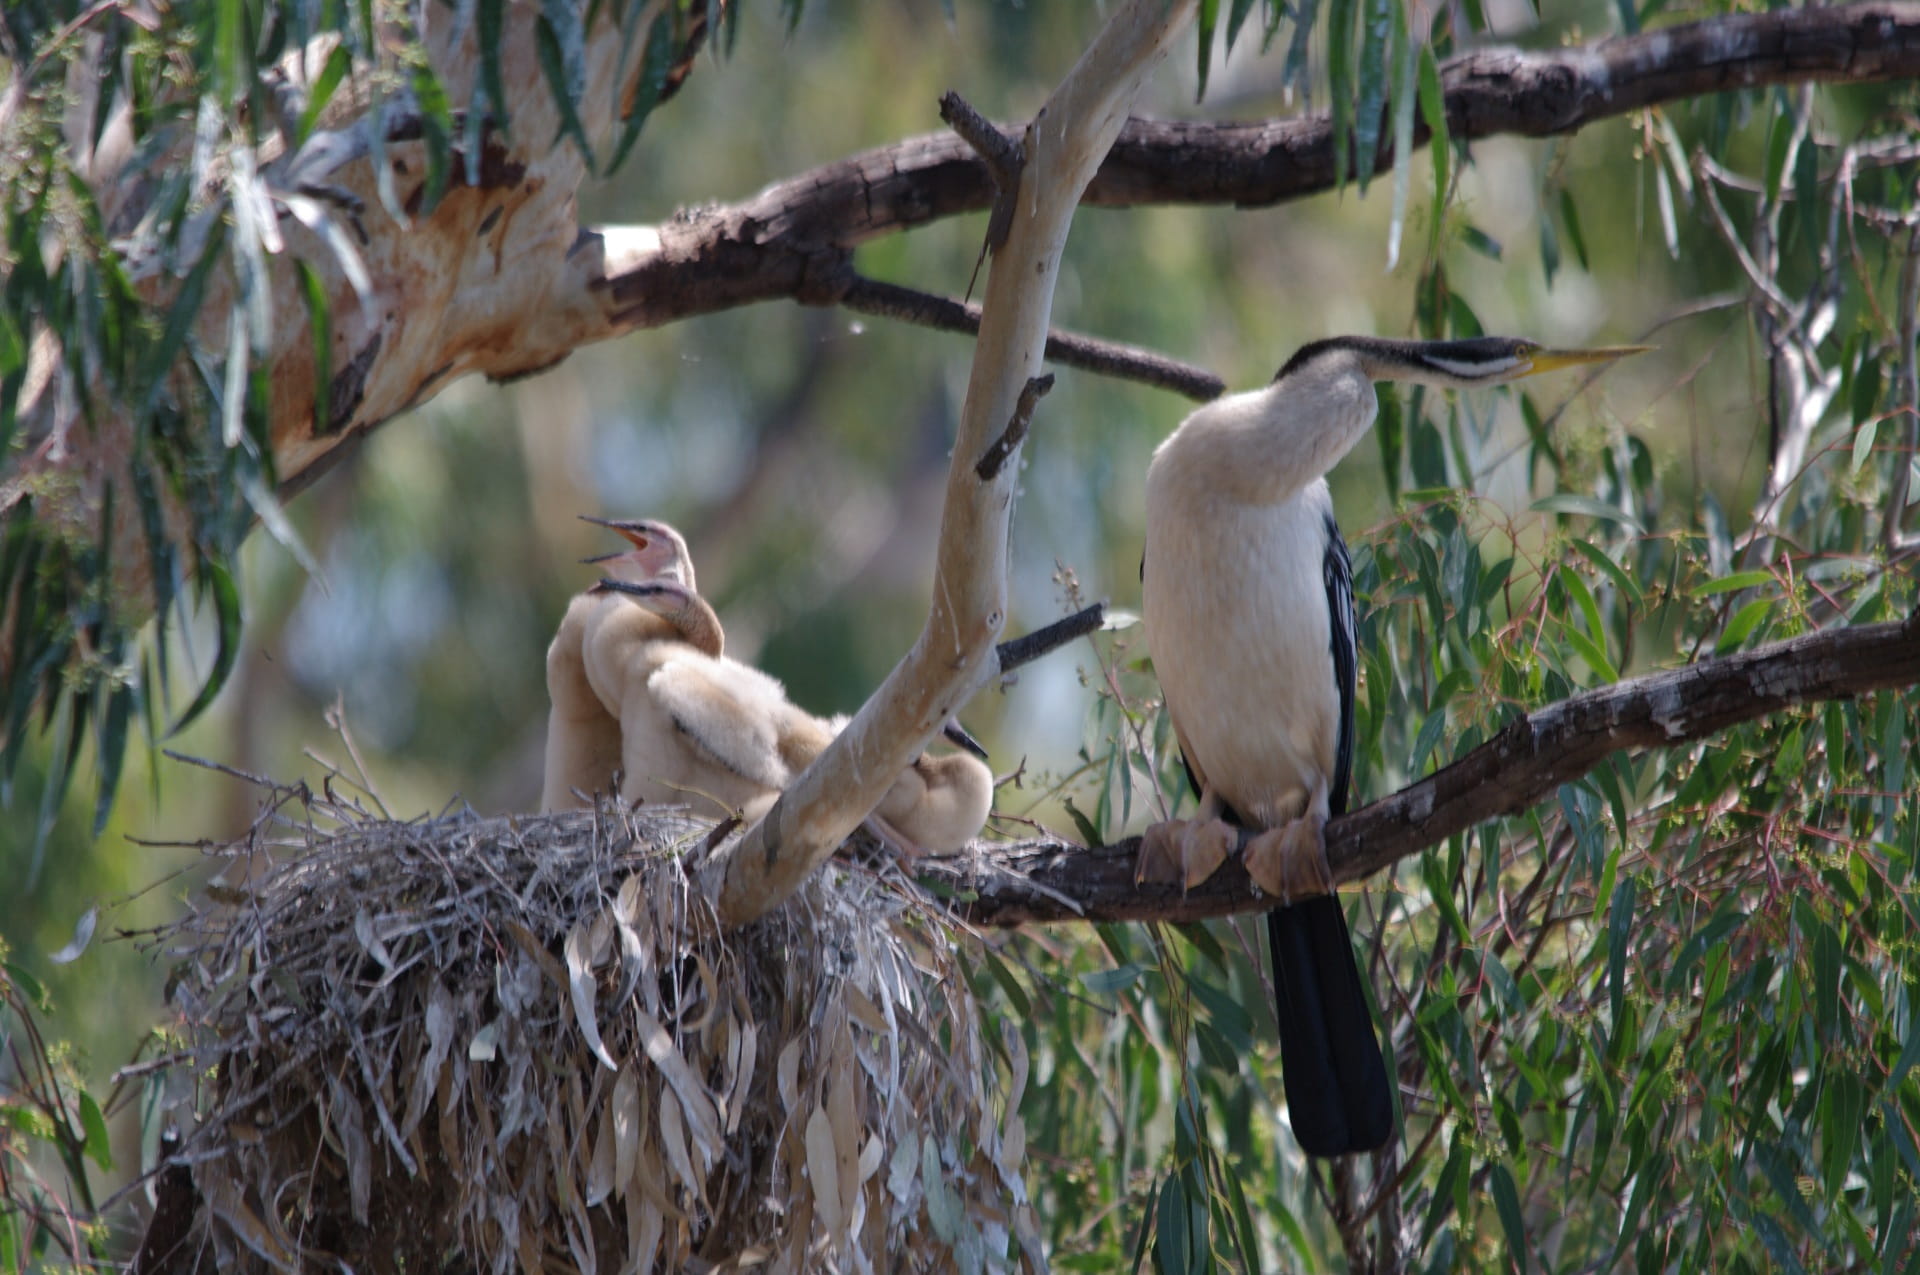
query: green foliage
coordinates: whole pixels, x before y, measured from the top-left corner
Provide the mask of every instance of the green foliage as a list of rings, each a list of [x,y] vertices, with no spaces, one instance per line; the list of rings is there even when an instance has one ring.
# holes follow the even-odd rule
[[[1740,727],[1707,744],[1611,758],[1530,813],[1486,825],[1408,861],[1349,908],[1397,1055],[1405,1120],[1398,1209],[1421,1222],[1414,1267],[1578,1271],[1630,1263],[1670,1270],[1900,1268],[1912,1240],[1920,1026],[1920,822],[1910,797],[1920,757],[1912,694],[1886,693],[1858,703],[1818,704]],[[1356,546],[1365,661],[1356,752],[1361,792],[1387,793],[1475,747],[1514,716],[1637,669],[1788,636],[1844,611],[1863,621],[1901,616],[1920,602],[1920,588],[1859,540],[1872,504],[1835,501],[1801,513],[1810,537],[1765,568],[1729,573],[1714,565],[1715,537],[1694,519],[1663,518],[1650,466],[1603,467],[1593,500],[1648,524],[1553,507],[1517,519],[1464,492],[1415,495]],[[989,954],[978,988],[1023,1027],[1039,1080],[1027,1093],[1037,1192],[1065,1269],[1114,1269],[1138,1248],[1148,1218],[1153,1269],[1185,1271],[1310,1262],[1333,1246],[1307,1163],[1277,1131],[1270,995],[1249,960],[1259,943],[1238,925],[1177,931],[1102,927],[1099,947],[1018,939]],[[1103,668],[1076,813],[1084,837],[1105,839],[1130,818],[1185,790],[1149,685],[1123,649]],[[1843,471],[1849,457],[1837,446],[1818,465]],[[1451,436],[1463,413],[1434,404]]]
[[[44,1269],[57,1262],[73,1268],[105,1260],[110,1252],[108,1231],[97,1218],[91,1165],[104,1175],[114,1169],[106,1118],[100,1102],[80,1083],[67,1048],[45,1037],[40,1020],[45,1008],[45,992],[0,946],[0,1273]]]
[[[0,655],[0,787],[8,789],[32,734],[48,739],[58,763],[50,802],[57,806],[90,743],[98,782],[97,826],[104,826],[136,723],[151,743],[168,710],[166,629],[212,614],[219,650],[172,729],[196,718],[228,680],[236,657],[242,604],[233,583],[238,547],[257,521],[303,556],[280,505],[266,416],[271,370],[264,365],[276,301],[267,287],[267,255],[281,251],[275,219],[294,213],[327,242],[349,277],[364,280],[346,215],[327,200],[286,193],[303,153],[350,82],[370,95],[384,128],[363,130],[376,153],[401,134],[422,141],[426,175],[421,207],[431,211],[464,163],[466,180],[476,180],[482,132],[511,126],[498,66],[502,5],[483,0],[473,18],[490,41],[469,102],[453,104],[405,15],[341,0],[289,6],[266,0],[163,6],[150,13],[58,0],[7,6],[0,32],[7,100],[0,118],[0,452],[0,586],[7,648]],[[540,52],[570,140],[596,164],[576,111],[586,35],[598,5],[551,4],[539,22]],[[645,42],[644,73],[613,160],[616,167],[666,87],[667,63],[713,6],[684,0],[659,11]],[[76,430],[124,430],[124,464],[93,490],[39,464]],[[317,356],[315,419],[329,421],[331,324],[325,298],[305,263],[304,306]],[[108,190],[89,185],[88,172],[116,120],[123,102],[129,157]],[[304,95],[292,88],[278,63],[317,40],[324,54]],[[113,562],[113,519],[133,514],[144,538],[142,563]],[[630,40],[647,5],[605,5]],[[380,194],[394,218],[408,221],[384,163]],[[152,652],[137,637],[148,617],[158,617]],[[224,316],[203,311],[210,295],[228,299]],[[55,366],[65,389],[42,392]],[[147,200],[124,216],[129,191]]]
[[[1488,159],[1447,136],[1438,66],[1487,31],[1483,7],[1306,0],[1260,12],[1277,84],[1336,112],[1342,170],[1362,185],[1388,137],[1395,159],[1390,246],[1414,203],[1398,294],[1349,260],[1325,306],[1229,285],[1282,281],[1333,219],[1365,223],[1356,188],[1283,222],[1226,212],[1201,231],[1156,209],[1081,218],[1062,322],[1271,370],[1271,343],[1368,323],[1442,337],[1507,327],[1524,291],[1627,317],[1748,284],[1713,221],[1709,190],[1742,235],[1773,218],[1784,249],[1768,280],[1831,321],[1806,349],[1814,380],[1837,379],[1802,466],[1760,523],[1727,457],[1765,453],[1766,412],[1700,414],[1694,439],[1584,413],[1570,381],[1521,396],[1388,395],[1377,427],[1382,505],[1341,497],[1364,599],[1358,791],[1376,797],[1449,761],[1519,713],[1611,679],[1835,624],[1896,617],[1915,605],[1912,565],[1886,533],[1890,494],[1912,461],[1909,314],[1897,230],[1913,213],[1915,162],[1900,155],[1911,89],[1821,91],[1819,127],[1796,143],[1783,94],[1728,94],[1592,130],[1616,161],[1589,163],[1586,141],[1549,144],[1524,235],[1458,195]],[[1797,709],[1703,745],[1609,761],[1534,810],[1435,847],[1352,900],[1353,928],[1402,1068],[1405,1127],[1395,1204],[1415,1267],[1427,1269],[1901,1269],[1913,1249],[1919,1153],[1914,695]],[[303,143],[358,74],[395,110],[415,102],[436,188],[476,160],[482,129],[512,125],[497,56],[483,56],[471,100],[461,104],[358,3],[174,5],[145,28],[111,10],[29,0],[0,14],[30,92],[8,125],[0,347],[0,440],[9,473],[37,445],[22,416],[29,348],[51,329],[88,400],[76,429],[135,404],[133,464],[104,511],[142,526],[157,610],[181,629],[197,606],[211,662],[169,712],[167,624],[144,653],[106,588],[99,518],[61,518],[72,492],[29,488],[0,532],[5,770],[34,771],[42,827],[75,802],[105,814],[127,741],[201,709],[241,646],[235,548],[256,517],[274,523],[272,463],[260,445],[260,228],[232,214],[235,187],[273,142]],[[1063,1270],[1340,1269],[1331,1177],[1300,1158],[1286,1134],[1257,927],[1212,925],[1010,935],[980,949],[975,985],[1016,1031],[1035,1072],[1024,1103],[1033,1186]],[[706,446],[763,457],[805,429],[816,503],[765,516],[717,577],[720,608],[769,627],[766,658],[822,708],[850,707],[912,630],[817,564],[842,491],[813,474],[939,458],[959,341],[758,312],[716,317],[648,367],[656,384],[617,379],[606,352],[589,412],[631,424],[657,497],[682,517]],[[441,420],[406,427],[407,465],[368,466],[328,565],[336,589],[386,619],[394,582],[450,562],[440,627],[391,638],[410,660],[337,657],[415,696],[437,793],[478,782],[538,713],[537,653],[568,585],[526,541],[534,513],[504,427],[474,439]],[[1051,399],[1030,451],[1018,536],[1028,554],[1092,542],[1124,602],[1138,548],[1124,493],[1137,490],[1145,436],[1177,413],[1082,377]],[[834,111],[818,139],[735,80],[710,99],[712,117],[637,133],[649,93],[598,166],[632,183],[585,193],[623,221],[786,175],[730,159],[749,134],[798,166],[919,127],[867,105]],[[1095,674],[1085,747],[1039,814],[1093,842],[1179,810],[1185,787],[1136,630],[1121,631]],[[131,102],[136,172],[159,184],[155,221],[112,228],[62,145],[72,62],[96,30],[95,77]],[[69,1073],[59,1099],[1,1094],[0,1165],[31,1147],[48,1180],[103,1173],[84,1087]],[[1085,15],[1030,6],[989,23],[997,113],[1032,105],[1044,58]],[[978,233],[954,250],[928,231],[862,247],[863,270],[915,282],[966,274]],[[270,61],[323,30],[341,35],[304,103],[288,108],[262,88]],[[1682,397],[1711,382],[1690,360],[1773,349],[1731,314],[1678,368]],[[555,4],[540,48],[550,90],[573,92],[578,35]],[[650,85],[692,6],[641,32],[642,5],[604,2],[643,44]],[[0,1250],[46,1261],[61,1229],[0,1214]],[[205,121],[211,140],[189,171],[157,164],[167,137]],[[1657,2],[1582,11],[1625,30],[1661,18]],[[318,348],[333,317],[306,286],[272,302],[303,307]],[[902,96],[887,52],[861,64],[878,100]],[[1225,47],[1250,50],[1251,0],[1232,0]],[[1430,133],[1431,199],[1404,139],[1418,120]],[[489,49],[506,6],[477,0],[470,17]],[[90,754],[98,790],[66,797]],[[231,315],[194,316],[214,294],[234,296]],[[596,499],[635,499],[597,471]],[[191,525],[167,524],[162,496],[181,501]],[[834,615],[794,620],[798,594]],[[97,138],[113,93],[85,113]],[[653,194],[687,172],[707,186]]]
[[[1913,1202],[1920,1173],[1920,998],[1920,815],[1912,799],[1920,758],[1914,691],[1800,708],[1734,728],[1712,742],[1607,759],[1531,812],[1487,824],[1406,861],[1348,908],[1397,1058],[1404,1119],[1395,1207],[1419,1227],[1399,1259],[1415,1270],[1904,1270],[1920,1238]],[[1767,509],[1772,527],[1737,537],[1710,494],[1677,490],[1651,443],[1619,424],[1576,425],[1547,382],[1520,397],[1532,497],[1516,515],[1474,492],[1490,471],[1519,457],[1490,455],[1485,396],[1388,395],[1378,432],[1396,514],[1354,540],[1363,661],[1355,750],[1359,793],[1379,796],[1444,766],[1526,712],[1635,673],[1729,653],[1836,623],[1900,619],[1920,604],[1920,582],[1890,540],[1888,495],[1916,453],[1857,441],[1871,410],[1840,409],[1814,432],[1807,462]],[[1017,941],[997,952],[983,995],[1007,996],[1016,959],[1028,972],[1008,1015],[1052,1024],[1028,1043],[1059,1075],[1028,1091],[1035,1140],[1057,1156],[1037,1168],[1036,1190],[1063,1212],[1053,1238],[1072,1268],[1103,1270],[1145,1251],[1158,1271],[1310,1264],[1337,1248],[1315,1178],[1325,1175],[1264,1122],[1279,1090],[1265,989],[1240,926],[1209,925],[1186,933],[1101,931],[1104,951]],[[1185,789],[1144,659],[1121,637],[1094,678],[1089,742],[1061,791],[1081,837],[1103,840],[1177,806]],[[1854,333],[1832,353],[1859,368],[1896,357],[1907,296],[1849,296]],[[1427,263],[1415,317],[1428,336],[1474,334],[1480,321],[1448,281],[1454,254]],[[1252,1183],[1255,1242],[1240,1240],[1241,1197]]]

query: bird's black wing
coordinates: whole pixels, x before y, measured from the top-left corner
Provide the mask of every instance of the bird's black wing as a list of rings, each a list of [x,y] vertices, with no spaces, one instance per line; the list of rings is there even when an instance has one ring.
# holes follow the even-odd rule
[[[1330,649],[1340,701],[1334,772],[1329,787],[1329,810],[1332,817],[1346,813],[1350,790],[1355,721],[1355,701],[1357,682],[1357,629],[1350,555],[1330,509],[1324,518],[1328,542],[1323,561],[1323,578],[1330,618]]]
[[[1269,912],[1268,923],[1282,1058],[1290,1121],[1300,1147],[1311,1155],[1330,1156],[1375,1149],[1387,1142],[1393,1131],[1393,1101],[1339,896],[1328,895]],[[1329,615],[1329,647],[1340,704],[1333,773],[1329,785],[1329,813],[1344,814],[1350,790],[1357,678],[1357,633],[1349,553],[1330,511],[1325,518],[1326,546],[1322,565]]]

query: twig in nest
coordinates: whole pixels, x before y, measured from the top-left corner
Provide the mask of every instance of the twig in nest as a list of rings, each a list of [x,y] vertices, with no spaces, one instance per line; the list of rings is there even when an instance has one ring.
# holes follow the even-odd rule
[[[1029,378],[1021,390],[1016,405],[1006,427],[976,463],[975,472],[980,481],[989,482],[996,478],[1012,453],[1026,437],[1037,401],[1050,391],[1054,382],[1053,374],[1049,373]]]

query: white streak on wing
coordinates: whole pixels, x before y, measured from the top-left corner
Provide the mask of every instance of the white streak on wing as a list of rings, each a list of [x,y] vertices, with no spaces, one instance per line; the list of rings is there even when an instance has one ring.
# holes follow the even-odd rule
[[[1432,355],[1424,355],[1424,361],[1453,375],[1466,380],[1476,380],[1491,379],[1518,366],[1520,360],[1509,358],[1496,363],[1458,361]]]

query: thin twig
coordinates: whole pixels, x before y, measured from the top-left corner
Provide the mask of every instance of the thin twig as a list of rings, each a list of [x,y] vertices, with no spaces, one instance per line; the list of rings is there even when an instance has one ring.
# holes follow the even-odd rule
[[[983,483],[994,480],[1013,453],[1026,438],[1037,402],[1050,391],[1055,380],[1051,373],[1029,378],[1021,390],[1015,407],[1005,428],[983,454],[975,466],[975,474]]]
[[[1225,381],[1212,372],[1149,349],[1052,328],[1046,341],[1045,356],[1050,362],[1170,390],[1196,401],[1207,401],[1225,392]],[[836,300],[845,309],[967,335],[978,334],[982,308],[977,304],[857,275]]]

